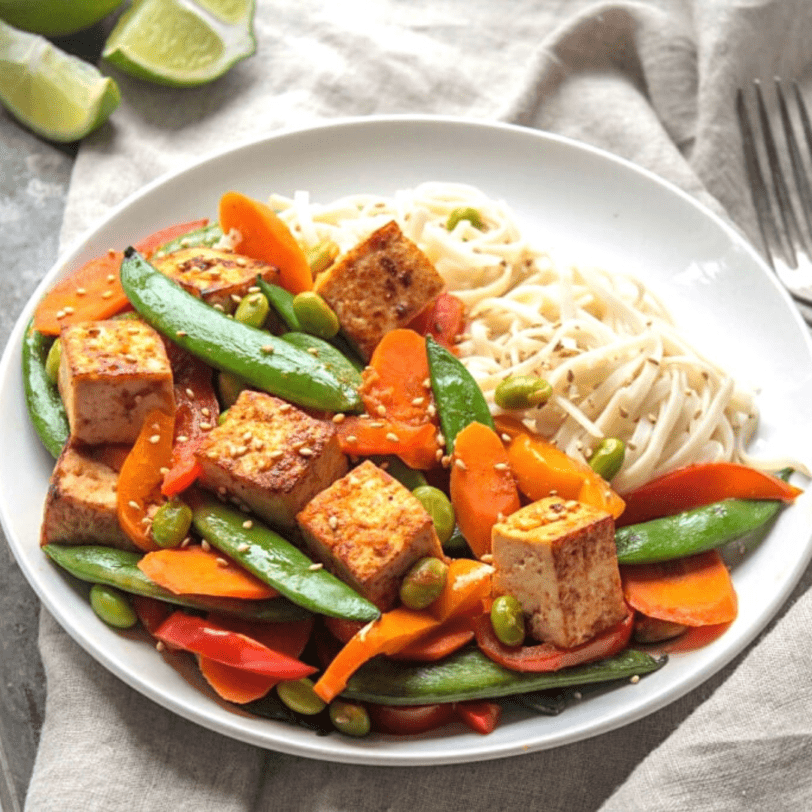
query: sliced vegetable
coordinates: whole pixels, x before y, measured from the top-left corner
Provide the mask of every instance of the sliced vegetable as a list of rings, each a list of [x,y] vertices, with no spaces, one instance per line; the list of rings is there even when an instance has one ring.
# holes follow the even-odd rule
[[[625,599],[630,606],[648,616],[690,626],[713,625],[733,621],[737,614],[737,599],[732,580],[721,556],[715,549],[689,557],[656,563],[621,566],[621,577]]]
[[[502,708],[499,703],[486,700],[471,700],[455,704],[456,715],[473,731],[484,735],[491,733],[497,726],[501,718]]]
[[[218,223],[214,223],[206,225],[204,221],[199,221],[203,223],[200,227],[188,230],[162,241],[154,251],[153,256],[164,256],[175,251],[185,248],[200,247],[213,247],[222,239],[223,233]]]
[[[171,459],[174,416],[155,409],[147,414],[142,429],[119,474],[117,486],[117,514],[120,525],[132,542],[140,549],[145,551],[154,550],[158,548],[151,534],[149,512],[151,507],[160,505],[163,500],[160,490],[163,479],[161,469],[169,466]]]
[[[457,436],[450,477],[450,494],[459,527],[474,554],[479,558],[491,551],[491,530],[498,520],[516,511],[520,506],[519,496],[510,467],[508,456],[500,439],[492,429],[477,421],[467,425]]]
[[[626,509],[618,525],[635,524],[731,498],[792,501],[803,491],[778,477],[741,464],[726,462],[707,462],[683,467],[656,479],[625,495]]]
[[[130,301],[147,322],[171,340],[216,368],[232,373],[261,389],[298,405],[329,411],[352,411],[360,405],[358,393],[326,370],[323,363],[307,352],[295,348],[285,341],[260,330],[239,323],[188,293],[155,269],[136,252],[128,248],[121,269],[121,279]]]
[[[427,470],[437,465],[437,428],[431,423],[413,425],[385,418],[370,419],[350,416],[337,424],[336,428],[341,449],[346,454],[360,456],[374,456],[397,455],[406,465],[419,470]]]
[[[48,354],[50,339],[29,324],[23,336],[22,349],[22,373],[26,405],[30,420],[37,434],[45,447],[54,458],[58,457],[68,439],[70,430],[66,412],[57,388],[50,379],[45,368],[45,362]]]
[[[436,300],[415,317],[408,327],[423,336],[431,335],[433,339],[450,351],[454,352],[455,343],[458,336],[463,332],[465,307],[462,301],[452,294],[445,292],[440,294]]]
[[[306,255],[286,225],[271,208],[261,202],[231,190],[221,197],[219,205],[219,221],[223,232],[227,234],[234,228],[240,236],[233,249],[246,256],[272,264],[279,269],[281,285],[293,294],[311,290],[313,286],[313,278]]]
[[[214,499],[199,494],[192,504],[195,529],[212,545],[296,604],[319,614],[367,621],[378,617],[380,613],[377,607],[323,568],[314,569],[312,560],[292,544],[258,521],[253,521],[251,528],[246,528],[244,514]]]
[[[185,548],[165,549],[147,553],[138,563],[138,568],[157,584],[176,594],[192,594],[243,599],[263,600],[278,596],[278,592],[251,574],[216,552],[204,550],[200,545],[193,545]]]
[[[331,343],[318,337],[304,332],[291,331],[285,334],[280,338],[291,345],[312,355],[325,369],[329,373],[348,388],[357,391],[362,383],[361,374],[352,361],[339,349]]]
[[[158,231],[136,244],[137,250],[148,257],[160,249],[166,250],[167,244],[177,241],[180,247],[187,247],[187,244],[196,244],[191,242],[197,234],[208,233],[206,229],[208,221],[206,218],[174,225]]]
[[[294,310],[293,305],[294,294],[282,287],[268,282],[257,275],[256,283],[269,302],[274,311],[278,314],[288,329],[292,331],[301,332],[302,327]]]
[[[450,703],[406,706],[398,706],[384,705],[371,703],[367,706],[373,729],[379,732],[395,735],[415,735],[439,728],[447,724],[456,718],[454,705]]]
[[[54,562],[78,579],[92,583],[101,583],[116,587],[131,594],[153,599],[169,604],[239,617],[249,620],[281,623],[298,620],[308,616],[306,611],[281,597],[261,601],[239,600],[191,595],[176,595],[156,584],[137,567],[141,554],[98,545],[83,545],[79,546],[50,544],[41,548]]]
[[[452,618],[390,656],[396,659],[405,660],[427,662],[435,661],[443,658],[469,643],[474,639],[473,623],[473,616],[461,615]]]
[[[432,388],[448,452],[454,451],[457,434],[470,423],[479,422],[493,430],[494,424],[488,405],[479,386],[460,360],[428,335],[425,340]]]

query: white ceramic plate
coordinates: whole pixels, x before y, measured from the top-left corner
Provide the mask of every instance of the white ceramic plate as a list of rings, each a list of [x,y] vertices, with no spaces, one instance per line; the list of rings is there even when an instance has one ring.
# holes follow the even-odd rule
[[[511,714],[489,737],[471,733],[458,724],[417,738],[373,737],[357,741],[338,736],[320,737],[300,729],[247,716],[220,703],[194,677],[177,672],[143,641],[111,630],[96,619],[84,597],[87,591],[55,568],[37,548],[41,511],[52,461],[29,426],[24,404],[19,359],[22,333],[38,297],[59,275],[111,247],[122,247],[168,224],[216,214],[218,198],[229,188],[264,199],[272,190],[287,194],[306,188],[318,202],[361,191],[391,193],[429,179],[469,183],[510,204],[524,228],[564,256],[634,273],[663,297],[696,345],[760,388],[761,426],[752,450],[761,455],[794,455],[812,461],[812,349],[806,328],[764,264],[739,236],[691,198],[649,173],[600,151],[567,140],[520,128],[448,119],[399,117],[342,121],[302,131],[283,133],[225,151],[151,184],[117,208],[54,266],[18,320],[0,365],[0,480],[0,515],[10,545],[24,573],[46,606],[76,641],[109,670],[150,699],[183,716],[226,735],[267,748],[325,760],[380,765],[430,765],[497,758],[570,743],[635,721],[694,689],[738,654],[776,614],[803,572],[812,554],[812,492],[785,511],[762,544],[735,565],[734,578],[740,601],[740,615],[726,635],[704,649],[675,657],[654,675],[588,699],[554,718]]]

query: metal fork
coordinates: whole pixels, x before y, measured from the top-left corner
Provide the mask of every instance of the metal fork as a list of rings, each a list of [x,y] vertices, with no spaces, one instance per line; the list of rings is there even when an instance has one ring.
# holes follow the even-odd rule
[[[798,305],[806,321],[812,325],[812,194],[809,177],[812,173],[812,127],[809,115],[797,82],[791,82],[795,109],[792,115],[780,77],[774,80],[785,150],[780,150],[773,132],[760,80],[753,81],[753,93],[758,116],[758,130],[751,123],[746,90],[739,89],[736,98],[736,108],[742,139],[745,167],[767,259],[779,278]],[[803,136],[802,142],[797,136],[799,129]],[[765,162],[768,172],[761,172]],[[765,173],[769,178],[769,187],[765,179]]]

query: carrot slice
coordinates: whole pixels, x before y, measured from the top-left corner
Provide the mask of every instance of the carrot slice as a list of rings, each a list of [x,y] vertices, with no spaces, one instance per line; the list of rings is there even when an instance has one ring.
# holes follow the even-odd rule
[[[448,656],[474,639],[473,617],[463,615],[452,619],[406,646],[398,652],[391,656],[395,659],[402,660],[425,662],[432,662]]]
[[[407,465],[414,469],[425,470],[433,467],[437,461],[437,430],[433,423],[414,425],[384,418],[366,418],[349,416],[336,425],[340,448],[345,454],[360,456],[383,455],[396,455]]]
[[[450,495],[460,530],[476,556],[481,557],[491,551],[491,530],[501,516],[507,516],[520,508],[519,496],[509,465],[508,456],[498,435],[487,426],[474,422],[465,427],[456,437],[450,479]]]
[[[190,594],[260,600],[275,597],[278,592],[216,551],[206,551],[199,544],[185,548],[164,549],[149,552],[138,561],[138,568],[156,583],[175,594]]]
[[[171,458],[174,421],[174,414],[168,414],[154,408],[148,413],[136,442],[125,460],[119,475],[117,490],[117,516],[122,529],[139,549],[149,551],[158,549],[151,535],[150,525],[146,520],[150,506],[160,504],[163,500],[160,491],[163,476],[160,469],[168,467]]]
[[[251,258],[267,262],[277,267],[280,272],[279,284],[293,294],[313,289],[312,273],[304,252],[286,225],[270,207],[261,202],[231,190],[221,197],[219,205],[219,219],[222,230],[227,233],[233,229],[240,233],[240,238],[234,249],[238,252]]]
[[[176,238],[205,227],[208,223],[208,218],[177,224],[160,230],[155,232],[135,245],[136,250],[148,259],[158,248]]]
[[[621,566],[621,577],[625,599],[630,606],[648,616],[690,626],[713,625],[727,623],[735,619],[737,612],[737,598],[730,575],[718,551],[711,550],[694,556],[659,563]]]

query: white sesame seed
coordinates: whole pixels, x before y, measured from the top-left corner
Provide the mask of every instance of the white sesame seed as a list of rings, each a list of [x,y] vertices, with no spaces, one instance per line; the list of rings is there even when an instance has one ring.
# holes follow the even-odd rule
[[[73,307],[67,305],[64,309],[65,314],[67,315],[71,315],[75,312]]]
[[[140,510],[141,508],[139,504],[135,501],[133,500],[129,500],[128,502],[128,506],[133,509],[136,510]]]
[[[178,443],[183,443],[188,442],[189,438],[185,435],[178,435],[176,439]]]
[[[156,644],[156,650],[159,652],[163,652],[165,649],[165,645],[162,641],[158,640]]]
[[[494,469],[498,470],[499,471],[504,471],[509,469],[509,465],[506,463],[501,462],[499,463],[494,464]]]
[[[191,399],[195,399],[195,394],[193,390],[190,388],[186,388],[185,392],[187,396]]]
[[[206,552],[210,552],[211,550],[211,546],[204,538],[201,542],[201,548]]]
[[[459,469],[463,471],[467,470],[467,466],[463,460],[459,458],[457,458],[454,462],[455,466]]]
[[[112,297],[113,293],[109,290],[108,290],[103,293],[102,293],[101,297],[104,299],[108,299]]]
[[[319,349],[316,347],[309,347],[308,349],[307,347],[307,352],[314,356],[318,356],[319,354]]]
[[[425,402],[425,397],[415,397],[411,402],[412,405],[417,407],[423,405]]]
[[[227,567],[230,563],[225,559],[221,557],[217,557],[216,559],[216,563],[221,567]]]
[[[198,425],[201,430],[209,430],[212,428],[212,424],[208,422],[200,422]]]
[[[214,309],[220,311],[220,312],[224,312],[224,307],[223,305],[219,303],[215,303],[213,306]]]
[[[346,416],[344,413],[338,413],[334,414],[332,418],[332,423],[339,424],[345,420]]]
[[[234,302],[240,304],[241,300],[242,297],[237,294],[232,294],[230,298]]]
[[[87,290],[83,287],[80,287],[76,289],[76,293],[78,296],[82,296],[86,295]]]
[[[506,433],[503,433],[500,435],[503,442],[509,442],[512,440],[511,439],[510,435]]]
[[[398,435],[393,432],[389,432],[386,434],[386,438],[389,442],[398,443],[399,439]]]
[[[165,466],[161,466],[159,469],[159,473],[164,476],[168,473],[170,469],[169,468]]]
[[[302,456],[307,457],[312,457],[315,452],[310,448],[306,446],[302,446],[302,447],[298,449],[298,453]]]
[[[428,389],[431,388],[431,379],[427,376],[422,382],[423,387]]]
[[[629,681],[633,684],[637,684],[640,680],[640,676],[638,675],[635,675],[631,676]]]
[[[386,425],[384,422],[380,421],[372,421],[368,424],[370,428],[382,428]]]
[[[377,415],[382,417],[386,415],[387,411],[386,407],[382,404],[381,404],[377,406],[376,411]]]
[[[191,537],[186,536],[188,537],[184,538],[180,545],[181,548],[186,548],[190,545],[192,541]]]
[[[269,456],[275,460],[282,458],[285,454],[284,450],[278,449],[271,452]]]
[[[317,571],[323,568],[323,563],[319,562],[315,562],[308,567],[308,570],[313,571]]]
[[[259,293],[261,289],[257,286],[252,286],[248,288],[248,292],[251,293]]]
[[[161,438],[159,434],[156,434],[149,437],[149,442],[152,444],[156,444],[160,442]]]
[[[242,552],[247,552],[250,548],[250,544],[243,542],[237,546],[237,552],[244,553]]]
[[[208,407],[204,407],[201,409],[201,413],[204,417],[208,417],[207,418],[211,416],[211,411]]]
[[[107,283],[111,283],[115,282],[116,278],[116,276],[112,273],[107,276]]]
[[[346,441],[351,444],[354,444],[358,442],[358,438],[354,435],[349,435],[346,437]]]
[[[253,521],[249,519],[250,520],[247,520],[242,523],[242,527],[245,529],[251,529],[253,526]]]
[[[62,319],[64,318],[66,314],[65,314],[64,310],[58,310],[56,314],[56,318],[58,319]]]
[[[261,351],[267,354],[272,354],[274,351],[274,347],[271,345],[265,345],[261,347]]]

